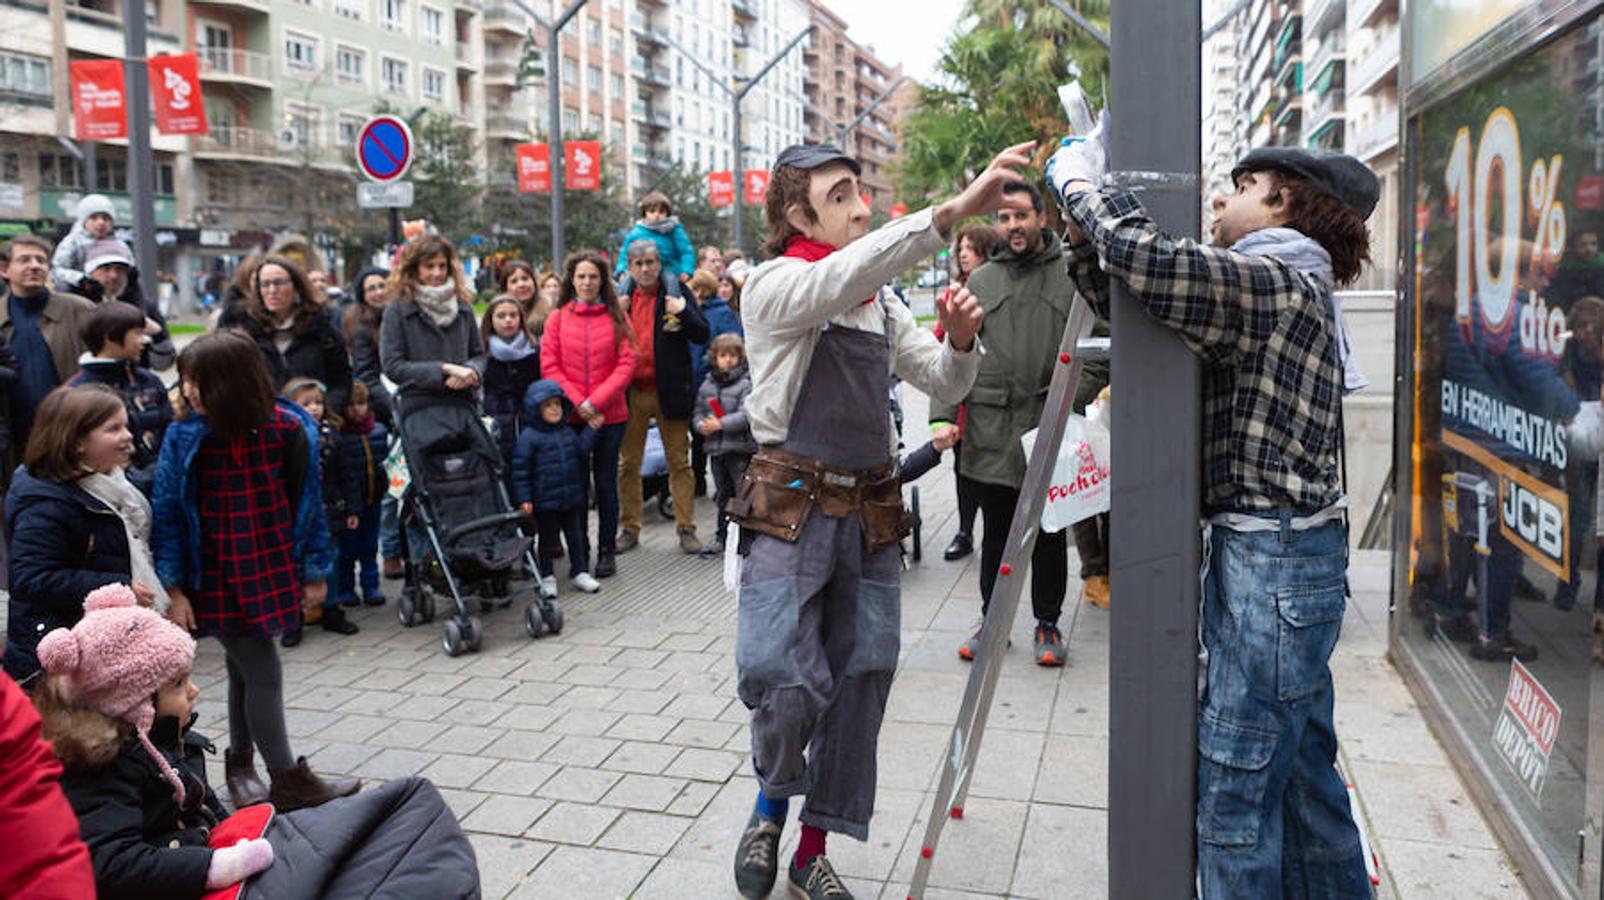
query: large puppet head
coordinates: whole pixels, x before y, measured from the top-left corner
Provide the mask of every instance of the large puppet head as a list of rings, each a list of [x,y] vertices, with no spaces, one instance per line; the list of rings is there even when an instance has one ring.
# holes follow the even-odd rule
[[[840,249],[868,232],[871,212],[861,199],[860,164],[840,150],[828,145],[792,145],[779,154],[770,178],[765,207],[768,234],[764,249],[771,255],[781,255],[795,237],[800,236]]]

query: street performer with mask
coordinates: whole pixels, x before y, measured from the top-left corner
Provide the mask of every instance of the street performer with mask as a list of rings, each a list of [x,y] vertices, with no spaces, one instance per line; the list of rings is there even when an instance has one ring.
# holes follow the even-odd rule
[[[776,880],[776,850],[791,796],[805,795],[800,842],[788,872],[792,893],[810,900],[851,898],[824,855],[827,831],[866,840],[875,799],[877,738],[900,648],[900,540],[909,530],[897,475],[890,403],[892,375],[947,403],[963,399],[978,372],[980,307],[965,291],[937,306],[946,339],[941,343],[881,286],[946,245],[961,220],[993,212],[1033,146],[1027,143],[1004,150],[958,197],[867,233],[871,212],[861,199],[860,164],[834,147],[802,144],[785,149],[776,160],[766,196],[767,250],[774,258],[753,270],[743,290],[742,309],[753,387],[747,403],[749,425],[760,446],[727,509],[743,531],[737,655],[739,697],[751,712],[752,753],[761,793],[736,853],[735,878],[741,896],[766,897]]]

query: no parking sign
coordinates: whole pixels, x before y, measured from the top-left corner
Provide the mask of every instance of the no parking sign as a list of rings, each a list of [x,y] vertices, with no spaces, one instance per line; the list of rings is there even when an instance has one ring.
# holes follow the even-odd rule
[[[390,115],[379,115],[368,121],[361,131],[356,144],[356,159],[359,168],[370,181],[384,183],[396,181],[405,175],[413,158],[414,142],[410,129],[404,120]]]

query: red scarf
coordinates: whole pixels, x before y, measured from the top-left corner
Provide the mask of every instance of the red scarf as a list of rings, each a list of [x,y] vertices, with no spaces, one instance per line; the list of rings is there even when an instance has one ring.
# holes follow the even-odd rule
[[[807,262],[815,262],[821,260],[834,253],[838,248],[826,243],[814,240],[799,234],[793,236],[787,243],[783,256],[801,259]],[[877,294],[862,301],[860,305],[866,305],[876,300]]]

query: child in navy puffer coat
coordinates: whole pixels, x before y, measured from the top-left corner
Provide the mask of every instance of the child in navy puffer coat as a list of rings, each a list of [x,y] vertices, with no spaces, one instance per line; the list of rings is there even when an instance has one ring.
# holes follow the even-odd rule
[[[587,427],[572,428],[566,423],[574,410],[557,382],[543,378],[530,385],[524,399],[524,427],[515,445],[511,475],[514,499],[525,514],[535,515],[539,536],[538,555],[541,595],[549,598],[557,595],[552,555],[560,535],[566,541],[572,583],[581,590],[594,593],[600,585],[589,572],[588,548],[585,537],[587,501],[583,457],[596,441],[597,430]]]
[[[341,433],[337,436],[338,470],[344,481],[341,490],[344,496],[345,529],[339,534],[335,597],[339,603],[355,606],[357,602],[356,570],[360,568],[361,603],[367,606],[382,606],[387,600],[380,590],[380,572],[377,555],[382,502],[388,489],[388,478],[383,464],[389,449],[388,433],[370,408],[370,391],[362,381],[354,380],[342,419]]]

